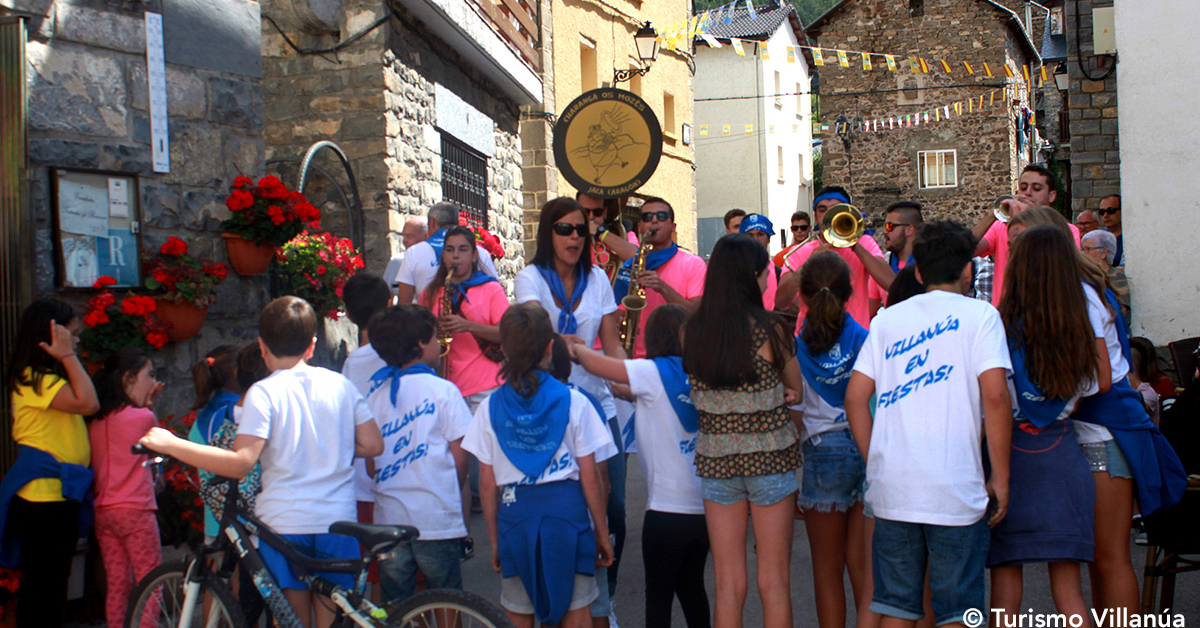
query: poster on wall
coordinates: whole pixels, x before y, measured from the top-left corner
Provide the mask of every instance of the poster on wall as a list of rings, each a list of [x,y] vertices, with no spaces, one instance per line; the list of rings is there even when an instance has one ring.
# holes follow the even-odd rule
[[[136,176],[123,173],[66,169],[53,169],[53,213],[56,283],[60,289],[91,289],[98,277],[106,275],[117,279],[116,287],[140,287],[142,283],[139,258],[140,232],[137,181]]]

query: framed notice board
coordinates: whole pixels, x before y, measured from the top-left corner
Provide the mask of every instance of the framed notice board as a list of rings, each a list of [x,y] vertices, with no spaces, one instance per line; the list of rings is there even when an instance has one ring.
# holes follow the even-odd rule
[[[136,175],[114,172],[53,168],[52,173],[52,210],[56,284],[61,289],[91,289],[98,277],[106,275],[117,279],[116,287],[140,287],[142,282],[139,254],[141,243],[139,194]]]

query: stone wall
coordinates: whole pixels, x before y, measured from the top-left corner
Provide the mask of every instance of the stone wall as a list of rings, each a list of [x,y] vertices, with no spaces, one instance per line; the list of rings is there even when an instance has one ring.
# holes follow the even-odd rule
[[[144,249],[155,250],[171,235],[188,240],[191,253],[228,261],[217,225],[229,214],[223,203],[232,180],[236,175],[258,176],[263,172],[262,102],[257,55],[246,59],[241,51],[258,49],[257,34],[247,37],[238,16],[251,16],[257,25],[258,3],[250,0],[216,0],[204,3],[54,1],[34,3],[26,51],[28,62],[30,197],[36,237],[36,258],[30,268],[36,297],[56,297],[79,305],[95,293],[89,290],[61,291],[55,288],[51,217],[51,169],[59,167],[108,170],[137,175]],[[212,347],[226,343],[239,344],[254,339],[257,313],[268,300],[267,277],[241,277],[231,272],[229,279],[218,288],[218,301],[209,309],[206,325],[197,339],[169,344],[155,357],[159,378],[168,384],[158,403],[160,414],[183,414],[194,399],[190,369]],[[238,41],[203,56],[166,45],[166,57],[171,173],[153,173],[143,11],[164,12],[164,30],[169,33],[185,24],[197,38],[213,33],[213,27]]]
[[[1116,62],[1115,58],[1093,56],[1092,25],[1092,7],[1113,6],[1112,0],[1082,0],[1066,3],[1065,22],[1069,52],[1068,65],[1070,80],[1068,99],[1070,115],[1071,153],[1072,209],[1074,213],[1089,209],[1098,209],[1100,199],[1108,195],[1120,193],[1120,160],[1117,111],[1117,73],[1109,71]],[[1084,57],[1081,61],[1076,52],[1075,10],[1080,11],[1079,48]],[[1081,63],[1092,77],[1098,78],[1108,75],[1103,81],[1093,81],[1084,76]]]
[[[521,217],[521,158],[516,106],[499,95],[494,86],[402,9],[394,8],[389,20],[333,55],[297,54],[271,24],[263,22],[264,91],[266,95],[267,158],[299,157],[314,141],[332,140],[347,153],[356,176],[365,218],[364,258],[369,272],[382,273],[390,257],[403,249],[399,234],[408,216],[424,216],[430,205],[442,200],[441,156],[436,85],[445,86],[459,98],[494,121],[494,154],[488,158],[489,228],[501,238],[507,254],[496,266],[507,282],[523,265]],[[300,20],[276,19],[285,32],[302,48],[330,47],[349,35],[361,32],[384,16],[385,7],[375,2],[348,0],[341,3],[340,28],[329,32],[302,30]],[[273,17],[286,16],[284,0],[276,0],[265,9]],[[329,161],[329,170],[340,174],[340,167]]]
[[[860,59],[852,55],[850,68],[841,68],[833,54],[826,52],[826,66],[819,67],[822,122],[831,129],[823,135],[824,183],[846,186],[872,225],[881,225],[885,206],[899,199],[918,200],[927,206],[926,219],[953,218],[970,224],[989,210],[996,196],[1010,192],[1018,159],[1014,134],[1013,107],[1029,103],[1019,66],[1028,62],[1028,54],[995,6],[976,0],[925,0],[923,16],[911,17],[908,3],[860,0],[846,3],[835,15],[806,32],[815,45],[860,50],[897,52],[901,69],[891,73],[878,58],[872,71],[862,71]],[[832,130],[840,114],[851,122],[914,113],[964,100],[963,115],[923,124],[917,127],[862,133],[855,131],[849,136],[849,148]],[[918,151],[956,149],[958,173],[956,188],[918,189]],[[968,114],[965,99],[988,94],[1007,84],[1006,91],[996,94],[995,105]],[[928,75],[910,72],[907,59],[909,54],[924,57],[933,67]],[[937,61],[944,58],[953,65],[953,72],[946,76]],[[1010,63],[1018,77],[1005,80],[1003,64]],[[988,62],[996,76],[988,79],[982,71],[982,62]],[[975,75],[967,75],[961,63],[969,60],[975,68]]]

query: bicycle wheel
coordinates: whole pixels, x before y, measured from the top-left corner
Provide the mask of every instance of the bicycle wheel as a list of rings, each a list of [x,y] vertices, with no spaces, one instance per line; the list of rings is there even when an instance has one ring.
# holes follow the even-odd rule
[[[185,615],[185,587],[190,561],[176,561],[161,565],[145,576],[136,586],[130,597],[129,609],[127,613],[125,628],[178,628]],[[191,612],[190,624],[191,628],[247,628],[241,609],[227,585],[209,573],[200,583],[199,595]]]
[[[465,591],[450,589],[435,589],[422,592],[402,602],[388,607],[387,628],[515,628],[501,608],[479,596]]]

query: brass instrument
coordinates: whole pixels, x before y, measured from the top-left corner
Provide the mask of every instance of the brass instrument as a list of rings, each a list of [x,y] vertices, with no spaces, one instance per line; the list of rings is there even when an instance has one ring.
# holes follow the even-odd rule
[[[821,233],[826,242],[837,248],[849,248],[854,246],[865,232],[865,223],[862,213],[856,207],[846,204],[838,204],[829,208],[821,221]]]
[[[622,344],[628,357],[633,358],[635,342],[638,331],[640,313],[646,306],[645,289],[637,282],[637,278],[645,271],[645,262],[652,246],[650,239],[658,229],[650,229],[642,238],[631,269],[629,293],[622,299],[621,304],[625,307],[626,313],[621,325],[620,332]]]
[[[441,367],[441,377],[448,378],[450,369],[448,359],[448,355],[453,338],[451,334],[439,323],[437,340],[440,346],[440,351],[439,355]],[[447,270],[447,279],[444,285],[439,304],[440,312],[440,318],[452,314],[453,303],[452,298],[453,291],[457,284],[450,282],[449,278],[453,272],[453,267]]]
[[[1007,223],[1010,218],[1010,210],[1008,206],[1004,204],[1004,201],[1016,199],[1011,195],[1001,195],[996,201],[993,211],[996,221],[1003,223]]]

